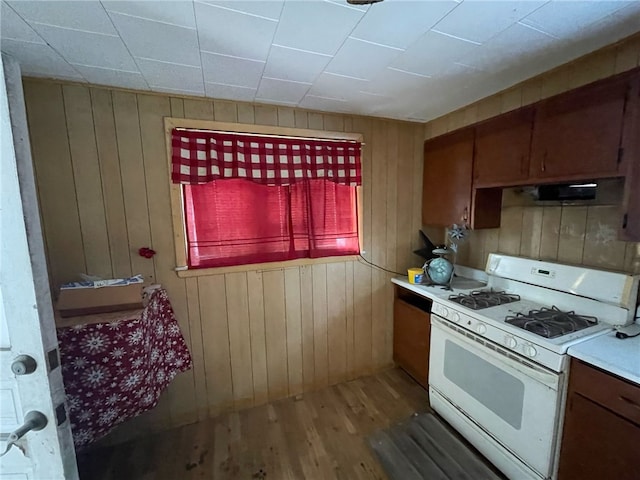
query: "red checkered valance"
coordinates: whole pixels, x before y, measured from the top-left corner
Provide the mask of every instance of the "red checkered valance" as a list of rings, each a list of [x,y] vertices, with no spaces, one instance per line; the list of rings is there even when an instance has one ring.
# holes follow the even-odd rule
[[[353,186],[361,185],[361,143],[352,141],[278,137],[182,129],[174,128],[172,132],[172,183],[191,184],[202,184],[221,179],[247,179],[261,184],[283,186],[307,179],[325,179],[342,185]]]

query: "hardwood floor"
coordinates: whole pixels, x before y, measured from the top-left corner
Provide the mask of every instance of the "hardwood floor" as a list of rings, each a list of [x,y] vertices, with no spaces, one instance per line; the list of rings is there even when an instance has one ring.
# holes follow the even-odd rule
[[[337,385],[318,391],[229,414],[116,446],[97,448],[78,456],[78,463],[81,480],[165,479],[170,480],[213,479],[281,480],[287,479],[387,479],[386,475],[366,444],[365,438],[375,431],[405,419],[415,412],[429,411],[427,392],[399,369],[391,369],[377,374]]]

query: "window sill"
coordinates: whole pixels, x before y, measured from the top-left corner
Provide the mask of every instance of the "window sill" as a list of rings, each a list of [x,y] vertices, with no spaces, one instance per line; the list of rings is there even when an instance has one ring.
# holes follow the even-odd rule
[[[274,262],[223,267],[208,268],[181,270],[176,271],[177,276],[181,278],[187,278],[203,276],[207,276],[230,273],[253,271],[262,271],[277,270],[318,264],[341,263],[359,260],[359,255],[346,255],[344,256],[338,256],[308,259],[301,259],[278,262]]]

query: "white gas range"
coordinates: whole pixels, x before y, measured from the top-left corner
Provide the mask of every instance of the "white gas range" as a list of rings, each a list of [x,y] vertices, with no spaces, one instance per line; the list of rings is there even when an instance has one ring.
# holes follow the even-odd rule
[[[429,392],[431,406],[511,479],[555,479],[569,364],[567,348],[580,342],[611,331],[614,327],[632,323],[637,301],[639,277],[625,274],[495,254],[490,254],[486,268],[488,283],[479,293],[464,289],[446,293],[430,288],[426,296],[433,298],[431,321]],[[496,296],[487,295],[486,291],[501,292]],[[480,309],[470,308],[479,302]],[[422,287],[415,287],[417,294]]]

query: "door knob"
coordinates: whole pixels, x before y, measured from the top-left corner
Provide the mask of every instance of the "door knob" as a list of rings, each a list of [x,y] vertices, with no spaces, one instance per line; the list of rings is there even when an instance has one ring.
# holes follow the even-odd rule
[[[16,375],[27,375],[32,373],[36,370],[37,366],[37,362],[33,357],[26,355],[20,355],[12,362],[11,367],[12,372]]]
[[[5,455],[17,441],[30,431],[39,431],[46,427],[48,421],[46,416],[42,413],[38,411],[30,411],[25,416],[23,425],[18,428],[14,431],[7,435],[3,433],[1,436],[6,438],[7,443],[5,451],[0,456],[0,457]]]

